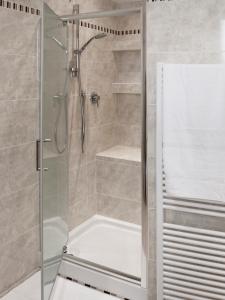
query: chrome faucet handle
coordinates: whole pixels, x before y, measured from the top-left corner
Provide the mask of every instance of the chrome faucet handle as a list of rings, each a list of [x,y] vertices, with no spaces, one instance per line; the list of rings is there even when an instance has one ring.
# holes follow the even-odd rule
[[[92,92],[91,97],[90,95],[90,100],[92,103],[93,104],[97,104],[97,108],[99,105],[100,97],[96,92]]]

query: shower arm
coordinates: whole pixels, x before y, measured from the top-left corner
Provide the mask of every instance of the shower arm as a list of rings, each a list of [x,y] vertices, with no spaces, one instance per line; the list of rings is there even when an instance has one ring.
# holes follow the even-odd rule
[[[96,39],[100,39],[105,37],[108,35],[104,33],[99,33],[101,34],[98,34],[92,37],[85,43],[84,44],[81,48],[76,48],[78,49],[74,50],[74,55],[81,55],[82,53],[92,41]]]
[[[82,54],[82,53],[86,48],[95,38],[96,37],[93,37],[89,39],[79,50],[77,49],[75,54]]]

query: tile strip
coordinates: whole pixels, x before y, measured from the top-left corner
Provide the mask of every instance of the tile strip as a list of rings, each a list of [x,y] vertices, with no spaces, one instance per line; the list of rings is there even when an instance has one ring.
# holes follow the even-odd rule
[[[40,10],[35,8],[20,4],[18,4],[14,2],[4,0],[0,0],[0,7],[1,7],[14,10],[19,12],[23,12],[29,14],[40,16]]]
[[[127,35],[137,35],[141,33],[141,30],[139,29],[120,30],[116,30],[106,27],[105,27],[98,25],[93,24],[88,22],[82,21],[80,23],[81,28],[82,27],[88,28],[103,32],[108,33],[114,35],[122,36]]]
[[[130,35],[137,35],[141,33],[141,30],[139,29],[119,30],[117,30],[110,28],[98,25],[83,21],[81,21],[80,24],[81,27],[84,27],[92,29],[110,34],[119,36]],[[1,7],[14,10],[19,12],[23,12],[29,14],[40,16],[41,13],[39,9],[38,9],[13,2],[4,0],[0,0],[0,7]],[[72,23],[72,22],[73,21],[69,22]]]

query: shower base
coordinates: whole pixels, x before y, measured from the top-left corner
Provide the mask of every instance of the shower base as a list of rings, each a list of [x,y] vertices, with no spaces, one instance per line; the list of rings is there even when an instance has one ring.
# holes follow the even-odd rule
[[[140,278],[141,276],[141,226],[113,219],[105,217],[99,215],[95,215],[71,231],[68,244],[68,253],[74,256],[108,268]]]

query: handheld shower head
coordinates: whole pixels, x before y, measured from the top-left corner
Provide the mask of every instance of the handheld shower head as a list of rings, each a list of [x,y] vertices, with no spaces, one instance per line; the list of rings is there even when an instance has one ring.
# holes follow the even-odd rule
[[[105,37],[108,35],[105,33],[101,33],[94,36],[95,39],[100,39]]]
[[[79,52],[82,53],[86,48],[94,39],[99,39],[104,38],[108,35],[105,33],[102,33],[98,34],[90,38],[81,48]]]

